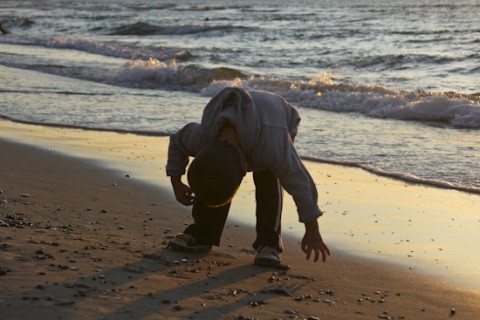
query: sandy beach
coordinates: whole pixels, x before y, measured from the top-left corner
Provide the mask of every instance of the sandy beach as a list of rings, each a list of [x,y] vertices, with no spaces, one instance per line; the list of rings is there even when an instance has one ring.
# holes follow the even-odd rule
[[[303,229],[289,200],[285,206],[285,251],[282,260],[291,267],[288,271],[254,266],[251,244],[254,238],[254,228],[240,218],[242,212],[249,212],[253,221],[251,183],[246,181],[232,208],[221,246],[206,254],[177,253],[166,248],[165,243],[191,222],[189,209],[176,203],[164,173],[168,137],[142,137],[124,134],[31,126],[0,120],[1,137],[0,142],[0,281],[3,290],[0,294],[0,319],[380,319],[476,319],[480,312],[480,292],[477,269],[470,270],[476,278],[447,260],[477,262],[479,257],[455,257],[456,252],[461,250],[462,239],[447,239],[448,244],[442,244],[443,232],[454,229],[466,234],[479,229],[480,221],[474,214],[480,196],[421,186],[415,186],[371,175],[358,169],[319,164],[308,164],[318,186],[324,216],[320,220],[323,235],[332,252],[326,263],[306,261],[298,243],[298,235]],[[460,274],[457,278],[447,272],[436,272],[447,268]],[[421,237],[430,228],[436,236]],[[453,209],[457,215],[454,220],[447,218]],[[478,252],[479,243],[472,242],[471,247]],[[389,253],[390,248],[398,248],[398,254]],[[401,236],[394,225],[405,231]],[[472,278],[470,287],[465,279]]]

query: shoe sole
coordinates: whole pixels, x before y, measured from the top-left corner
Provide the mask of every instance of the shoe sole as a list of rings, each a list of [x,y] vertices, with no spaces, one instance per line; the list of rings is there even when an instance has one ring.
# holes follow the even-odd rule
[[[271,266],[276,267],[281,265],[281,261],[273,259],[266,257],[256,257],[254,261],[255,266],[256,265],[263,266]]]
[[[263,259],[261,258],[259,259],[255,259],[254,264],[258,266],[265,267],[270,267],[286,271],[290,269],[290,266],[285,264],[282,264],[281,262],[273,260],[267,258]]]

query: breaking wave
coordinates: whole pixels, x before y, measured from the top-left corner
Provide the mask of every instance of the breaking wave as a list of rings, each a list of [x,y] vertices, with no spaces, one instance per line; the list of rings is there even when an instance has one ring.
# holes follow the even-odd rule
[[[245,80],[237,79],[233,81],[216,81],[201,92],[209,97],[221,87],[233,85],[250,89],[259,89],[277,92],[296,105],[321,110],[337,112],[354,112],[363,114],[369,117],[442,124],[459,128],[480,129],[480,97],[476,95],[463,95],[452,93],[428,93],[421,91],[411,92],[391,90],[382,86],[374,86],[351,83],[343,83],[337,84],[332,81],[327,73],[323,76],[306,82],[282,82],[274,79],[250,78]]]
[[[95,54],[112,57],[128,59],[148,59],[152,58],[160,60],[167,60],[174,59],[178,61],[185,61],[190,59],[191,54],[184,49],[163,47],[140,47],[127,43],[110,41],[106,42],[77,38],[73,38],[61,36],[48,37],[34,36],[25,36],[9,35],[0,37],[0,43],[37,46],[41,46],[49,48],[62,49],[71,49],[85,52]]]
[[[126,62],[117,70],[113,71],[109,79],[110,84],[123,85],[146,88],[154,88],[165,87],[170,89],[175,88],[181,90],[188,86],[190,91],[207,86],[211,83],[217,81],[229,80],[246,78],[247,76],[235,69],[225,67],[207,68],[195,65],[178,66],[174,60],[168,63],[165,63],[155,59],[141,60],[137,59]]]

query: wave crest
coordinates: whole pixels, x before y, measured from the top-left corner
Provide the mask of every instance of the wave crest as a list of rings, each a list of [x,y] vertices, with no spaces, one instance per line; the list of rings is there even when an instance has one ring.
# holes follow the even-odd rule
[[[151,87],[155,88],[160,87],[183,87],[187,86],[192,87],[203,87],[215,81],[229,80],[246,77],[247,76],[235,69],[223,67],[205,68],[195,65],[178,66],[175,60],[165,63],[155,59],[151,58],[147,60],[132,60],[127,62],[112,74],[110,82],[127,84],[139,87]]]
[[[41,46],[49,48],[62,49],[71,49],[101,55],[112,57],[128,59],[147,59],[152,58],[163,61],[167,61],[171,59],[185,61],[191,59],[191,54],[184,49],[164,47],[139,47],[133,44],[110,41],[106,42],[91,40],[87,40],[79,38],[72,38],[60,36],[47,37],[35,36],[28,36],[10,35],[7,37],[0,37],[0,43],[23,45]]]
[[[454,93],[428,93],[421,91],[411,92],[391,90],[382,86],[374,85],[364,85],[356,83],[344,83],[336,84],[326,73],[324,76],[312,79],[308,81],[292,82],[262,78],[236,79],[232,81],[215,81],[201,92],[206,96],[212,96],[222,88],[228,86],[236,86],[248,89],[255,89],[271,91],[278,93],[297,106],[335,112],[355,112],[376,118],[423,122],[428,123],[439,123],[458,128],[480,129],[480,97],[473,95],[467,96]]]

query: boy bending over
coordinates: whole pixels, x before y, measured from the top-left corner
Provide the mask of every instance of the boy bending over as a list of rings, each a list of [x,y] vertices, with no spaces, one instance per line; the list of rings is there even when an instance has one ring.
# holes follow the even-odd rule
[[[192,212],[194,223],[188,226],[183,232],[169,242],[169,247],[175,250],[202,252],[209,252],[213,245],[219,245],[231,202],[246,172],[252,171],[256,190],[256,238],[252,246],[256,251],[255,264],[273,266],[281,264],[280,254],[283,249],[281,234],[281,221],[283,194],[283,188],[292,196],[296,204],[300,222],[305,223],[305,233],[300,246],[308,260],[313,253],[315,262],[322,256],[323,262],[330,253],[321,236],[317,219],[322,215],[317,203],[317,192],[314,182],[304,166],[293,145],[300,120],[299,114],[293,106],[279,95],[261,91],[249,91],[239,88],[225,88],[208,103],[203,112],[201,123],[189,123],[170,138],[166,174],[171,177],[171,181],[177,201],[185,205],[193,205]],[[182,182],[190,156],[194,157],[187,174],[189,186]]]

